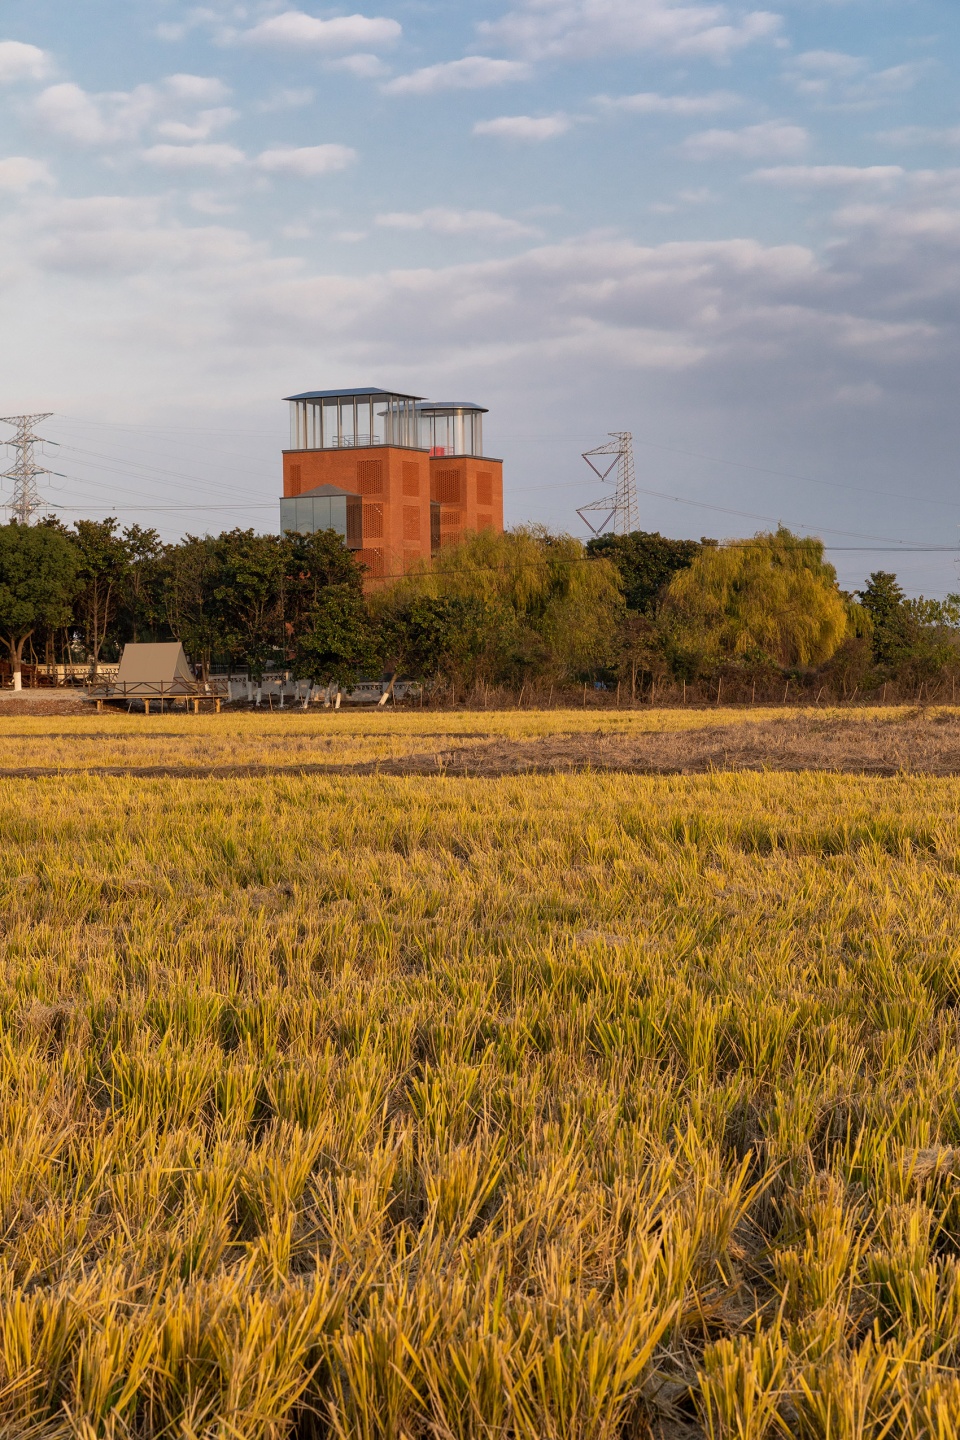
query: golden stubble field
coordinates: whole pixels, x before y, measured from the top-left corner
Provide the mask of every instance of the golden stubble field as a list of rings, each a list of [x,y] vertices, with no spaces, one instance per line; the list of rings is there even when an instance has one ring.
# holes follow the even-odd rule
[[[960,779],[811,772],[651,776],[595,772],[491,777],[291,774],[291,761],[360,763],[490,736],[526,740],[598,727],[597,716],[551,715],[2,719],[0,730],[0,1316],[0,1436],[314,1437],[348,1440],[610,1440],[619,1436],[952,1438],[960,1434]],[[69,774],[17,779],[16,768],[216,764],[275,764],[278,773],[245,776]],[[744,718],[725,713],[604,717],[603,727],[734,726]]]

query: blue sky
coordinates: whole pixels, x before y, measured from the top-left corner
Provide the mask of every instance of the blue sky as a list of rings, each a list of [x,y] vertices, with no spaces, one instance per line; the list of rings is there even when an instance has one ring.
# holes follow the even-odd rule
[[[896,569],[911,593],[960,589],[955,556],[914,548],[958,544],[960,192],[960,6],[926,0],[771,0],[754,5],[693,0],[485,0],[481,3],[387,3],[357,11],[274,1],[194,5],[175,0],[5,0],[0,26],[0,411],[52,411],[46,494],[65,516],[112,513],[174,535],[244,523],[272,529],[286,423],[282,395],[307,388],[373,384],[488,404],[487,448],[504,457],[508,521],[537,520],[582,534],[575,508],[599,493],[578,453],[622,428],[634,432],[642,525],[674,535],[743,535],[778,520],[824,536],[844,583],[855,585],[874,567]]]

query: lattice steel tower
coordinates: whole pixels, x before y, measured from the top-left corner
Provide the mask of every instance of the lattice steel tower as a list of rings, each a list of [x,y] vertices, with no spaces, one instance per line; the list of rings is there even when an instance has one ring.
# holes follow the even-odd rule
[[[12,468],[0,473],[0,479],[13,480],[13,495],[7,507],[17,522],[28,526],[41,503],[36,481],[38,476],[52,474],[49,470],[35,464],[33,450],[34,444],[43,443],[43,438],[33,433],[33,426],[51,417],[53,412],[40,414],[0,417],[0,422],[14,427],[17,433],[13,439],[3,442],[16,450],[17,458]]]
[[[583,458],[601,481],[605,481],[616,468],[616,492],[577,509],[577,513],[596,536],[608,532],[623,534],[636,530],[639,518],[631,432],[610,432],[611,440],[605,444],[583,453]],[[595,465],[592,457],[612,457],[606,468],[602,470]],[[597,525],[587,516],[601,512],[603,517]]]

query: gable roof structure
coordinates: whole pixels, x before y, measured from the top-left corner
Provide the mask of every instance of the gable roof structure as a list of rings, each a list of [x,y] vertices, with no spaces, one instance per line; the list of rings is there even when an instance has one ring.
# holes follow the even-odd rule
[[[197,682],[180,642],[132,643],[125,645],[116,678],[110,688],[130,698],[148,698],[160,695],[181,696],[197,693]]]

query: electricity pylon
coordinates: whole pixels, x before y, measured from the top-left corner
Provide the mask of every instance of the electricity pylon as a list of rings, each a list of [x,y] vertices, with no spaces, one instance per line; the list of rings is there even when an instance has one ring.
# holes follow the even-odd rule
[[[53,412],[40,414],[0,417],[0,422],[14,427],[17,433],[14,438],[3,443],[11,446],[18,452],[15,464],[5,472],[0,472],[0,478],[14,481],[13,494],[8,506],[13,518],[20,524],[29,525],[35,512],[40,508],[41,502],[36,482],[37,476],[54,473],[34,463],[33,445],[43,442],[43,438],[33,433],[33,426],[51,417]]]
[[[583,458],[602,482],[616,469],[616,492],[577,509],[577,513],[596,536],[608,532],[626,534],[637,528],[638,518],[638,504],[635,479],[631,432],[610,432],[611,440],[605,444],[583,453]],[[610,463],[602,470],[592,462],[594,456],[612,456]],[[600,512],[603,517],[596,526],[587,515]]]

